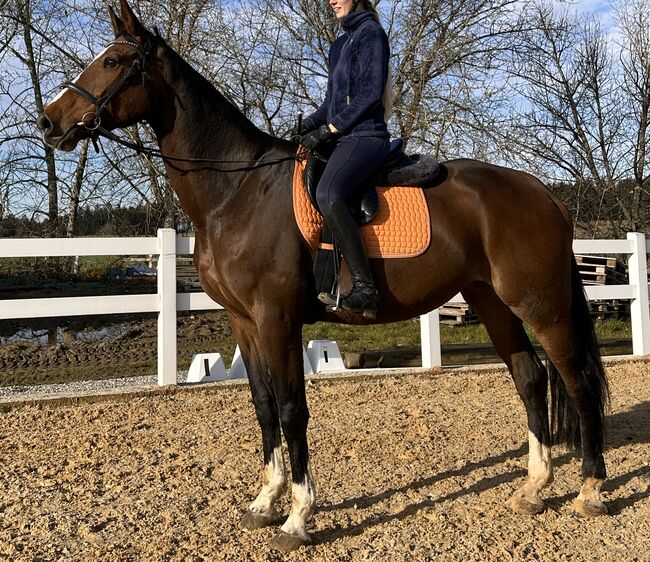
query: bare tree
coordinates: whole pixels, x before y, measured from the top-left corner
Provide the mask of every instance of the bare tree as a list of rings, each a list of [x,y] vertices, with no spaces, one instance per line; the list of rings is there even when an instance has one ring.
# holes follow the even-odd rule
[[[648,185],[649,174],[648,169],[650,154],[648,148],[650,129],[650,2],[646,0],[631,0],[618,6],[617,13],[621,35],[621,53],[620,57],[623,75],[622,86],[626,96],[626,102],[623,107],[625,119],[630,131],[629,136],[633,143],[633,158],[631,164],[632,169],[633,191],[629,212],[631,229],[638,230],[648,227],[649,220],[647,206],[649,194]]]
[[[382,0],[378,7],[391,44],[395,109],[389,125],[394,134],[411,139],[411,149],[427,150],[442,158],[465,156],[519,165],[548,179],[573,185],[569,200],[579,225],[606,224],[609,234],[647,225],[648,139],[650,108],[650,0],[627,0],[618,6],[619,38],[618,52],[594,18],[584,21],[518,0]],[[59,230],[70,235],[75,232],[75,215],[83,205],[146,204],[162,220],[179,222],[182,213],[168,184],[162,162],[110,142],[103,142],[101,155],[89,152],[87,143],[71,154],[52,153],[36,133],[32,122],[47,100],[60,90],[59,83],[77,74],[114,36],[105,15],[106,0],[57,0],[4,0],[0,16],[0,214],[18,210],[48,217],[54,226],[65,213],[66,220]],[[132,0],[132,4],[147,25],[156,26],[163,38],[263,130],[281,136],[293,125],[298,111],[308,112],[319,105],[325,93],[329,46],[342,31],[326,0]],[[128,139],[151,147],[156,141],[147,125],[137,125],[122,133]]]
[[[606,222],[610,233],[620,235],[632,218],[625,200],[619,192],[619,185],[626,173],[626,155],[630,147],[626,141],[622,109],[627,101],[622,97],[610,44],[596,19],[581,20],[566,13],[557,15],[550,6],[539,5],[529,13],[534,27],[525,33],[510,72],[515,79],[513,86],[520,94],[518,106],[512,111],[515,117],[512,128],[504,132],[515,147],[518,159],[538,168],[545,178],[571,181],[576,187],[573,209],[578,225],[594,233],[593,228]]]

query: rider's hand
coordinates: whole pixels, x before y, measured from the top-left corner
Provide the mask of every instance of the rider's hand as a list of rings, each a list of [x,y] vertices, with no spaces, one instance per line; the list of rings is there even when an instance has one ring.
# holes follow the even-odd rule
[[[322,143],[333,139],[335,135],[330,129],[328,125],[321,125],[319,128],[306,134],[301,138],[300,143],[306,148],[312,150],[319,146]]]
[[[292,142],[300,143],[302,138],[305,134],[309,132],[302,124],[299,125],[297,124],[288,132],[289,138]]]

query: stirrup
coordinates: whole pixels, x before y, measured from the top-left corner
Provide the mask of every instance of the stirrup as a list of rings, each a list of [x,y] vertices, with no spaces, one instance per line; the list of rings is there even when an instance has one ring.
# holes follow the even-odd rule
[[[335,296],[330,293],[326,292],[322,292],[317,295],[318,300],[324,304],[328,307],[336,307],[337,303]]]
[[[341,302],[341,307],[348,312],[355,314],[359,314],[368,319],[375,319],[377,315],[378,303],[378,293],[372,283],[362,283],[353,286],[353,290],[344,297]],[[351,305],[350,301],[356,299],[363,299],[359,305]]]

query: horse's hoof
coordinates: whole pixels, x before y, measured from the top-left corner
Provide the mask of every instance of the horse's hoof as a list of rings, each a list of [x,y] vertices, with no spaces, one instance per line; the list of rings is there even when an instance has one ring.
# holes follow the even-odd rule
[[[240,521],[240,527],[245,530],[252,531],[269,526],[274,525],[277,520],[277,517],[266,515],[258,514],[248,510],[242,517]]]
[[[608,514],[607,506],[601,501],[593,502],[595,501],[587,501],[577,498],[573,501],[572,508],[578,513],[586,517],[595,517]]]
[[[520,514],[531,515],[536,515],[543,511],[544,507],[543,501],[539,498],[531,497],[527,497],[519,495],[514,495],[510,500],[510,506],[513,511]]]
[[[289,552],[294,551],[304,546],[311,544],[311,540],[307,534],[303,537],[280,531],[274,538],[271,544],[272,548],[284,552]]]

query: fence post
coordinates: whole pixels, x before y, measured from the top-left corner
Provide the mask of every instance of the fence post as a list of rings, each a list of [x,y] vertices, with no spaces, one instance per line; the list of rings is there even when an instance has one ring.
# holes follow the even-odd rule
[[[628,269],[629,283],[635,286],[636,298],[631,301],[630,305],[632,329],[633,355],[650,355],[650,313],[648,283],[647,259],[645,237],[642,233],[631,232],[627,234],[627,239],[632,241],[633,251],[628,261]]]
[[[159,254],[157,269],[157,286],[159,302],[158,331],[158,348],[157,352],[158,364],[157,372],[158,380],[158,385],[163,386],[177,383],[177,378],[176,304],[176,233],[174,229],[164,228],[158,230]]]
[[[442,366],[440,336],[439,313],[437,308],[427,314],[420,316],[421,342],[422,368],[431,368],[437,366]]]

